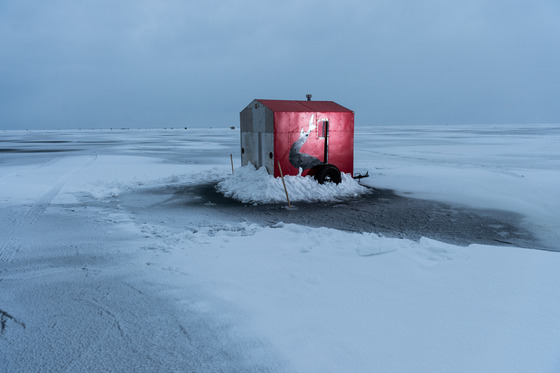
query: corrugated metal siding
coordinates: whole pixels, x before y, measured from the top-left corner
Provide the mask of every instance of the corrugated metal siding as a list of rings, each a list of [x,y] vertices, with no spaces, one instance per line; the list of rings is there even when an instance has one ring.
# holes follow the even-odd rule
[[[273,130],[274,126],[273,119],[273,113],[266,105],[259,104],[256,99],[240,113],[241,141],[241,162],[243,167],[250,163],[259,168],[264,166],[271,175],[274,171],[274,151]]]

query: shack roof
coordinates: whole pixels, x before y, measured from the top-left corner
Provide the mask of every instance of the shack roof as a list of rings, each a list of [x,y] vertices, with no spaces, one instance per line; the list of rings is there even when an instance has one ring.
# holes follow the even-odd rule
[[[352,112],[352,110],[346,108],[332,101],[309,101],[287,100],[275,100],[257,99],[257,101],[266,106],[274,112]]]

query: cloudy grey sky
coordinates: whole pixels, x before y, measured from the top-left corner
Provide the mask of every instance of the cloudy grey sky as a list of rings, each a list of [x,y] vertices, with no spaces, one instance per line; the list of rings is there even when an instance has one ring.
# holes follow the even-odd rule
[[[356,111],[356,125],[493,123],[560,123],[560,2],[556,0],[292,0],[276,1],[254,0],[223,1],[215,0],[119,0],[0,0],[0,128],[181,127],[238,125],[240,111],[254,98],[281,99],[305,99],[305,93],[312,93],[315,100],[333,100]]]

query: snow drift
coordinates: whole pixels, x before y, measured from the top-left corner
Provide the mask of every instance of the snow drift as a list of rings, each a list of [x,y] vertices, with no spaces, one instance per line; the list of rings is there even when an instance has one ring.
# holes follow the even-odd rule
[[[245,203],[261,204],[266,203],[279,203],[286,202],[286,197],[281,178],[275,178],[267,173],[264,166],[257,170],[253,165],[237,168],[233,175],[229,176],[217,184],[217,189],[227,197],[233,198]],[[338,184],[331,183],[319,184],[312,177],[292,176],[285,176],[284,179],[289,196],[291,202],[301,202],[334,201],[367,193],[367,189],[354,180],[350,175],[342,173],[342,182]]]

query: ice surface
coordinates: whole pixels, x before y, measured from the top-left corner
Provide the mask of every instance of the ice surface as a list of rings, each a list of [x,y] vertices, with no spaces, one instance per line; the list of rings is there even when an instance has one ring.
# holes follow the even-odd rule
[[[399,193],[446,202],[462,203],[479,208],[493,208],[519,213],[526,217],[526,222],[550,246],[558,247],[560,239],[560,193],[555,192],[560,188],[560,125],[555,125],[483,125],[477,126],[377,127],[373,130],[357,129],[355,136],[358,144],[365,144],[356,148],[356,168],[370,169],[371,179],[365,179],[363,184],[394,189]]]
[[[285,194],[280,180],[268,177],[263,170],[237,167],[231,176],[229,153],[239,165],[238,132],[224,129],[200,130],[154,130],[78,131],[0,131],[0,371],[198,371],[404,372],[417,371],[442,372],[556,372],[560,370],[560,292],[560,252],[475,244],[463,247],[424,238],[417,240],[284,223],[260,224],[247,223],[240,208],[228,214],[214,208],[215,202],[192,192],[194,187],[215,185],[235,203],[284,205]],[[559,250],[560,126],[373,127],[356,129],[356,168],[371,173],[362,183],[375,188],[391,188],[404,196],[510,211],[522,215],[527,228],[553,250]],[[293,201],[360,199],[366,189],[347,177],[340,186],[317,186],[311,179],[287,178],[287,186]]]

